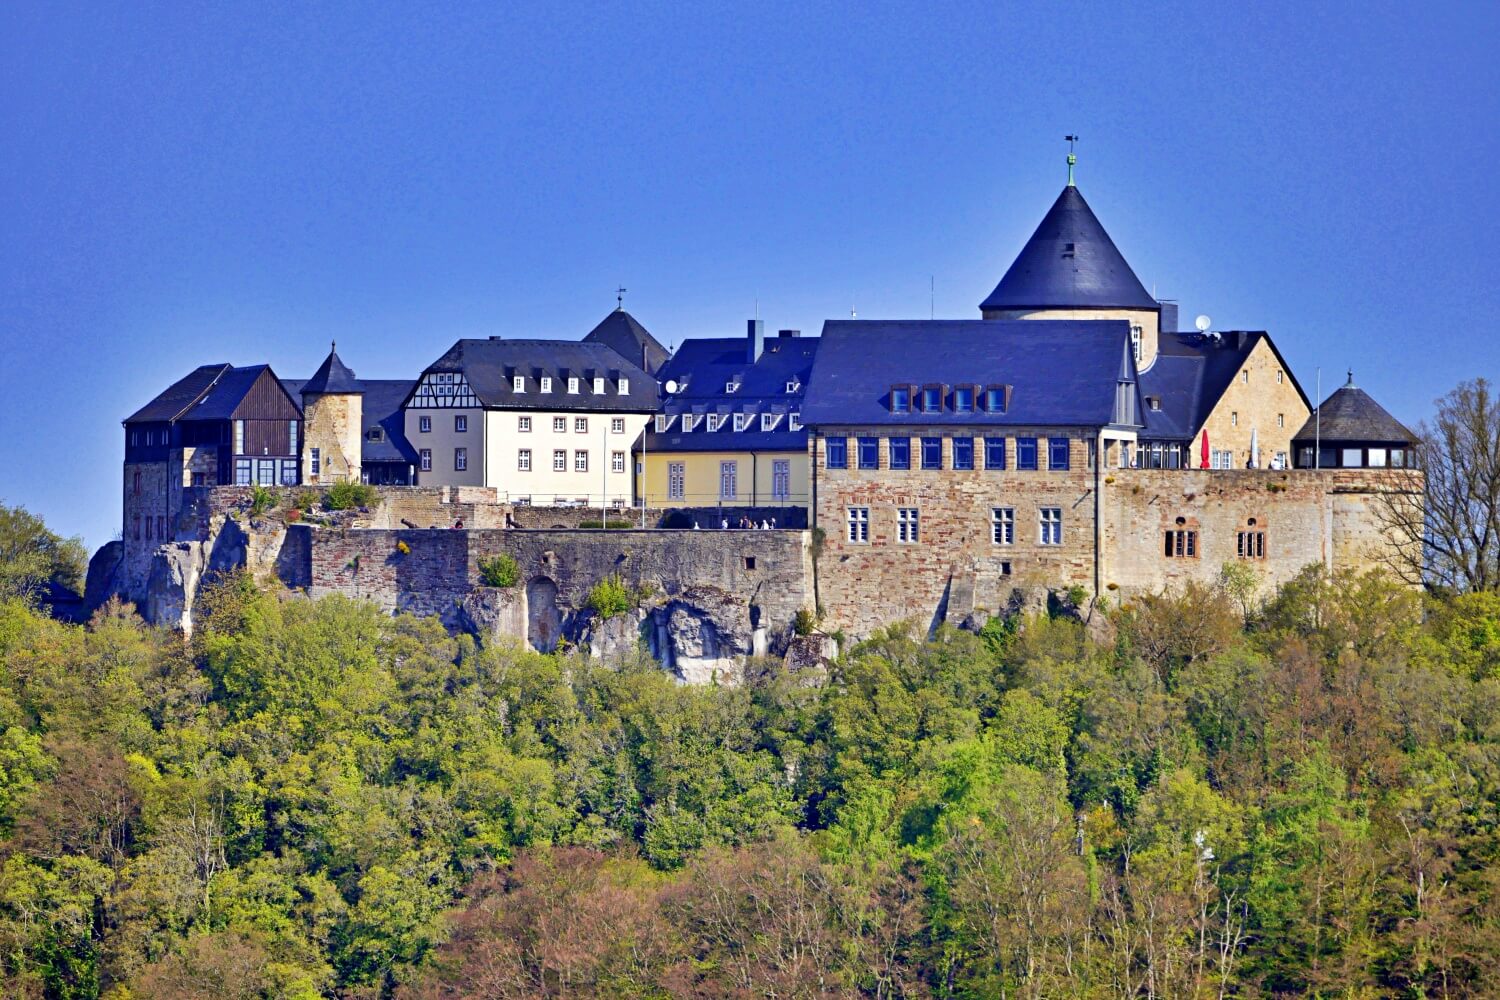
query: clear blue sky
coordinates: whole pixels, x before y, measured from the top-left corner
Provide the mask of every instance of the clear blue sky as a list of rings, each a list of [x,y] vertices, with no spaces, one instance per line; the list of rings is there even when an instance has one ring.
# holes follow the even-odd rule
[[[1400,418],[1415,422],[1459,379],[1500,376],[1500,195],[1494,182],[1500,83],[1493,47],[1500,7],[1411,5],[1186,4],[1149,12],[1124,4],[823,5],[801,4],[531,5],[254,5],[255,17],[201,4],[12,4],[0,14],[0,495],[97,546],[118,531],[123,417],[200,362],[271,363],[282,376],[307,376],[336,337],[342,357],[364,377],[412,377],[461,334],[580,337],[613,306],[616,283],[627,285],[626,306],[665,342],[740,331],[758,304],[767,325],[815,332],[828,317],[926,317],[933,275],[938,317],[971,317],[1065,181],[1063,133],[1080,132],[1078,183],[1146,285],[1224,328],[1269,329],[1311,393],[1316,365],[1330,390],[1346,367]]]

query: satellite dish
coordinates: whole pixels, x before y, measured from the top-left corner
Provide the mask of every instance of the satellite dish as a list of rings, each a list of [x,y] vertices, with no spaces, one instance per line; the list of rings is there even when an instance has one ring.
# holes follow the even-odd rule
[[[1212,322],[1209,316],[1200,314],[1195,321],[1195,327],[1200,333],[1204,333],[1208,331]]]
[[[664,386],[665,389],[668,394],[673,394],[677,392],[679,387],[677,382],[674,380],[668,380]]]

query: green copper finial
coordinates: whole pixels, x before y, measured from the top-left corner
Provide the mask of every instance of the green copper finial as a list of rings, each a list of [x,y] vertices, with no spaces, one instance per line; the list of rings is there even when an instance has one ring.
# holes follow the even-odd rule
[[[1065,135],[1065,140],[1069,142],[1069,153],[1067,157],[1068,171],[1068,177],[1067,186],[1074,186],[1074,167],[1077,161],[1076,155],[1074,153],[1074,144],[1078,141],[1079,137],[1074,134]]]

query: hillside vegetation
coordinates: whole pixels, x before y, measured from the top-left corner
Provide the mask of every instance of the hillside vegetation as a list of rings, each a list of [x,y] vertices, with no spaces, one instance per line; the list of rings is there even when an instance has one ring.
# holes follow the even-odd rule
[[[208,594],[191,644],[112,605],[85,628],[53,623],[15,597],[0,605],[0,993],[18,997],[943,997],[1496,996],[1500,981],[1500,597],[1476,593],[1436,602],[1376,576],[1326,578],[1310,570],[1253,613],[1248,629],[1234,594],[1196,588],[1117,610],[1109,642],[1095,643],[1076,622],[1042,618],[924,640],[897,627],[849,651],[822,687],[772,672],[740,688],[683,687],[647,661],[610,664],[476,646],[428,620],[385,617],[367,603],[277,599],[234,577]]]

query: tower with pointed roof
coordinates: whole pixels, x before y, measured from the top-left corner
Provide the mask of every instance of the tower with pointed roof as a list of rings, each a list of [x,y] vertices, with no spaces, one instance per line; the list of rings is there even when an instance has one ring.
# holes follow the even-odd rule
[[[301,389],[305,428],[302,463],[307,482],[331,483],[341,481],[359,481],[362,476],[361,458],[363,415],[363,390],[355,374],[337,355],[335,342],[321,365]]]

